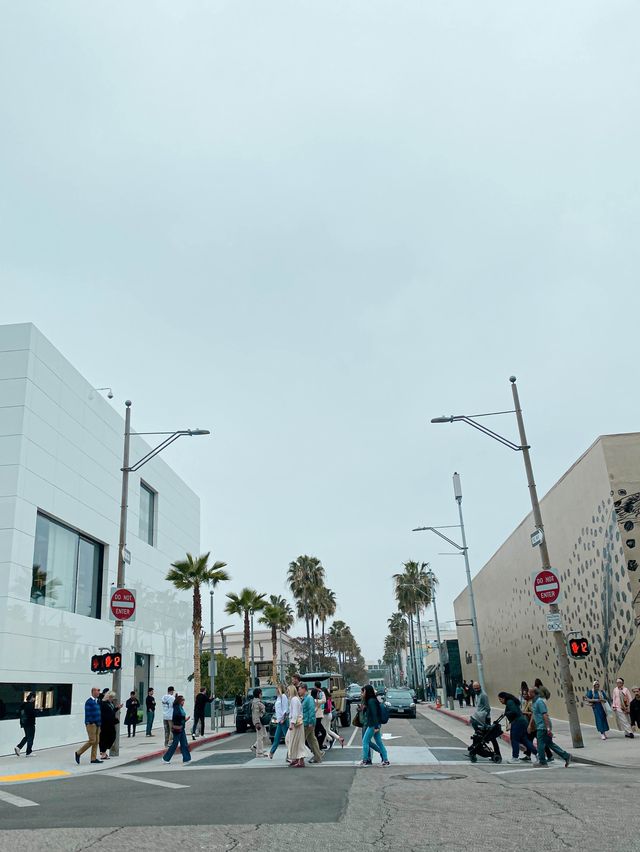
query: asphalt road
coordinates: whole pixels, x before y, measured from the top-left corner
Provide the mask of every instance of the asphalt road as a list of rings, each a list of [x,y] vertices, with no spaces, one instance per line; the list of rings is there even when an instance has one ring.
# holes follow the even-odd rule
[[[431,719],[393,720],[385,727],[392,767],[356,768],[360,735],[351,728],[351,748],[334,747],[326,756],[326,765],[298,770],[287,769],[282,749],[273,761],[255,759],[249,747],[253,737],[247,733],[195,751],[193,762],[183,767],[178,756],[168,767],[156,761],[52,781],[0,786],[0,850],[80,850],[135,846],[136,850],[212,849],[217,850],[281,849],[301,843],[305,851],[335,846],[341,849],[424,850],[490,849],[513,850],[600,850],[614,846],[617,852],[640,850],[635,802],[640,786],[637,771],[577,765],[565,769],[560,765],[544,769],[483,762],[471,766],[466,757],[466,730],[457,737]],[[29,804],[6,801],[7,794]],[[413,781],[410,776],[428,776]]]

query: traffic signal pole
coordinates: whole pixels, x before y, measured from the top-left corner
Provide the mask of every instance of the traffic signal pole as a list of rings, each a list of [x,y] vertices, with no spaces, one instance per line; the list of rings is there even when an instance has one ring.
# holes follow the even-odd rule
[[[542,532],[542,540],[539,545],[542,570],[551,570],[551,565],[537,492],[523,418],[516,382],[516,376],[510,377],[515,410],[518,426],[521,446],[527,478],[535,526]],[[584,745],[578,715],[575,695],[564,631],[553,631],[561,678],[573,747],[581,749]],[[558,603],[551,603],[549,607],[549,613],[560,613]]]
[[[122,477],[122,488],[121,499],[116,588],[122,588],[125,583],[125,555],[127,532],[128,491],[129,485],[131,400],[126,400],[125,426]],[[114,631],[114,654],[118,654],[122,659],[123,639],[123,620],[116,620]],[[113,671],[112,684],[112,690],[116,696],[116,701],[123,704],[121,693],[122,676],[121,669]],[[110,749],[110,755],[115,756],[119,755],[121,725],[116,725],[116,738]]]

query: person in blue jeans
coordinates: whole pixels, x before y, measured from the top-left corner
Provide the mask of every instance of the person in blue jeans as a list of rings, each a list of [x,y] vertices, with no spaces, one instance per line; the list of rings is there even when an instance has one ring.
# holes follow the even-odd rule
[[[186,723],[190,720],[184,709],[185,697],[177,694],[174,701],[172,722],[173,740],[167,751],[162,759],[165,763],[169,763],[179,745],[183,759],[183,763],[188,763],[191,759],[186,732]]]
[[[289,724],[289,720],[288,716],[289,710],[289,702],[285,685],[281,683],[277,683],[277,697],[275,703],[274,715],[276,720],[276,728],[273,743],[268,756],[272,759],[276,751],[280,741],[285,739]]]
[[[505,706],[505,715],[510,724],[510,738],[512,749],[512,763],[520,763],[520,746],[522,745],[525,750],[525,756],[521,759],[531,761],[531,754],[535,752],[535,748],[527,733],[528,722],[521,709],[519,699],[507,692],[500,692],[498,695],[499,702]]]
[[[545,746],[560,756],[565,761],[565,767],[568,767],[571,760],[571,755],[553,742],[551,720],[548,713],[548,708],[537,686],[529,689],[529,696],[532,701],[532,719],[529,725],[529,732],[536,731],[538,759],[538,766],[547,766],[547,759],[545,753]]]
[[[373,739],[380,753],[383,767],[389,765],[388,755],[381,736],[381,725],[380,706],[376,696],[374,688],[371,684],[367,684],[364,688],[363,692],[364,714],[363,736],[362,747],[363,757],[360,766],[368,766],[372,763],[370,755]]]

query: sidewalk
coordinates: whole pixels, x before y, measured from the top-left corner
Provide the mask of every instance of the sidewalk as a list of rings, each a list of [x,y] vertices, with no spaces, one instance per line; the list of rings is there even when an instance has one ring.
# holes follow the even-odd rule
[[[37,731],[33,754],[27,759],[24,752],[17,758],[15,754],[0,757],[0,783],[17,783],[26,781],[41,780],[86,774],[128,765],[161,757],[164,752],[164,733],[162,728],[155,727],[154,736],[147,738],[142,727],[142,733],[128,739],[126,733],[120,741],[120,755],[109,759],[100,765],[91,765],[89,750],[82,755],[80,765],[75,762],[74,753],[86,740],[58,747],[38,750],[37,745]],[[235,726],[227,726],[214,733],[209,731],[194,741],[189,735],[189,747],[190,751],[203,745],[231,736],[235,731]],[[171,761],[177,765],[181,765],[181,758],[179,754]]]
[[[602,741],[594,725],[580,724],[585,748],[573,749],[568,722],[552,718],[554,739],[560,747],[571,753],[576,762],[588,763],[623,768],[640,768],[640,734],[636,734],[634,741],[624,737],[623,733],[613,727],[607,734],[608,740]],[[427,704],[427,708],[434,713],[445,715],[467,725],[470,725],[469,718],[476,708],[464,706],[460,709],[457,705],[453,711],[444,707],[436,708],[434,704]],[[492,719],[496,719],[503,712],[504,707],[492,707]],[[502,738],[509,742],[508,732]],[[424,712],[425,705],[421,705],[418,709]],[[616,724],[610,720],[610,724]]]

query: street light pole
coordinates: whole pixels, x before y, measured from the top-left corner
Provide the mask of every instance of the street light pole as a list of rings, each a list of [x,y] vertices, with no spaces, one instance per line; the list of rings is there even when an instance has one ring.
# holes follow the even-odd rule
[[[126,400],[125,424],[122,475],[122,482],[117,564],[116,588],[122,588],[125,584],[125,561],[127,537],[127,526],[129,474],[137,470],[153,458],[175,440],[184,435],[196,436],[210,434],[209,430],[181,430],[170,433],[164,432],[135,433],[139,435],[167,435],[165,439],[133,465],[130,464],[131,410],[132,400]],[[123,661],[123,620],[116,619],[114,629],[114,656],[119,655]],[[121,697],[122,675],[122,669],[115,669],[112,676],[112,690],[115,694],[118,701]],[[119,756],[120,730],[123,726],[117,725],[115,740],[109,751],[112,756]]]
[[[460,477],[457,472],[453,474],[454,494],[458,507],[461,533],[462,537],[462,552],[464,556],[471,615],[476,658],[477,662],[478,679],[483,692],[486,692],[483,663],[480,642],[477,616],[473,586],[471,578],[467,544],[462,509],[462,494]]]
[[[436,601],[435,582],[432,582],[431,587],[431,602],[433,606],[439,657],[439,665],[443,694],[443,703],[446,707],[448,704],[448,697],[442,653],[442,647]],[[428,573],[431,579],[435,581],[435,576],[431,569]]]
[[[250,687],[252,691],[255,686],[255,671],[254,648],[254,612],[252,608],[251,612],[250,631],[250,670],[251,682]]]
[[[215,683],[215,664],[214,641],[214,588],[210,588],[210,677],[211,695],[213,696],[211,716],[211,731],[215,730],[217,721],[216,710]]]
[[[541,566],[543,570],[550,570],[551,565],[537,492],[525,430],[524,422],[515,377],[511,375],[510,379],[524,462],[532,507],[535,526],[543,532],[542,540],[539,545],[540,551]],[[568,656],[564,631],[553,631],[568,717],[573,747],[581,749],[584,745],[578,715],[573,683]],[[549,613],[559,613],[558,603],[551,603],[549,607]]]
[[[119,539],[118,544],[116,588],[124,587],[125,579],[125,554],[127,534],[127,520],[130,447],[131,400],[126,400],[124,443],[123,457]],[[119,655],[122,661],[123,639],[123,620],[116,620],[114,628],[114,656]],[[117,702],[121,697],[122,674],[121,669],[115,669],[112,676],[112,690],[115,694]],[[110,755],[119,756],[119,726],[116,726],[116,735],[115,740],[110,750]]]

